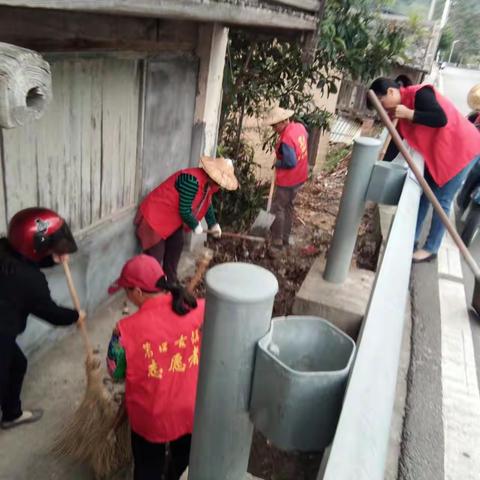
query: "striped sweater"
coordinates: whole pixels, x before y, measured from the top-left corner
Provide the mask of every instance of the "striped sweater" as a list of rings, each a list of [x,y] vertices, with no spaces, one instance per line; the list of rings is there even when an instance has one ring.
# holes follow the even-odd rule
[[[193,230],[196,228],[199,223],[192,212],[192,205],[198,191],[199,185],[197,180],[192,174],[183,173],[176,179],[175,187],[179,193],[179,210],[182,220],[187,226]],[[213,206],[210,205],[205,215],[205,219],[209,228],[213,227],[217,222],[214,211]]]

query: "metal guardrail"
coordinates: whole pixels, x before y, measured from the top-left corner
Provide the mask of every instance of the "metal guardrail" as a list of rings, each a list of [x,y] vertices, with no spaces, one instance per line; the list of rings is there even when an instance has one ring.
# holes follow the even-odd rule
[[[408,172],[375,280],[365,318],[359,338],[357,354],[349,380],[339,421],[333,443],[324,456],[317,480],[383,480],[388,450],[390,428],[394,403],[407,297],[418,207],[421,193],[420,188],[412,173]],[[419,167],[423,165],[423,159],[417,154],[413,156]]]

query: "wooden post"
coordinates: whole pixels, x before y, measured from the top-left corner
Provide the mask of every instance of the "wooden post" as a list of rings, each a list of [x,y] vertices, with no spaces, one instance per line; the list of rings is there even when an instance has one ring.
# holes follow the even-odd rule
[[[0,128],[13,128],[22,125],[31,120],[40,118],[52,97],[50,65],[37,53],[14,45],[0,42]]]

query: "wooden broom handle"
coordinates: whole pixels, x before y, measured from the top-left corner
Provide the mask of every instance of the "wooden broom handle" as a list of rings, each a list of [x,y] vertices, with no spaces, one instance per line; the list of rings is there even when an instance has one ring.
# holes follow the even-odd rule
[[[276,169],[274,168],[269,194],[267,204],[267,210],[266,208],[267,213],[269,213],[271,208],[275,186],[276,176]]]
[[[62,265],[64,269],[68,287],[74,306],[79,314],[81,310],[81,307],[79,297],[73,281],[73,279],[69,265],[68,260],[64,258],[62,261]],[[86,328],[84,321],[81,321],[76,323],[80,330],[88,358],[93,358],[93,350]]]
[[[454,241],[455,242],[476,279],[480,279],[480,268],[459,235],[438,201],[430,187],[425,180],[421,172],[416,165],[387,113],[373,90],[369,90],[368,96],[386,127],[389,131],[392,138],[397,147],[402,154],[410,168],[414,174],[422,189]]]
[[[198,260],[196,270],[194,275],[186,288],[187,292],[193,295],[195,289],[198,284],[201,280],[209,264],[213,257],[213,253],[210,249],[203,252],[203,253],[200,259]]]

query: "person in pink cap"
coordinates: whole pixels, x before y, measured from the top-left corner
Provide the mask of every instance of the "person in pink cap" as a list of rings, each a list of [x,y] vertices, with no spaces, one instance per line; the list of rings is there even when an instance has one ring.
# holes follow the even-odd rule
[[[170,443],[170,464],[164,478],[168,480],[178,480],[188,465],[198,376],[201,335],[205,307],[204,300],[197,300],[181,286],[168,284],[163,269],[154,257],[143,254],[134,257],[126,262],[118,279],[109,289],[110,295],[123,288],[129,300],[138,307],[139,311],[118,321],[109,344],[107,359],[108,370],[115,381],[126,379],[125,402],[132,433],[132,448],[134,460],[134,480],[149,480],[161,477],[165,467],[165,444]]]

